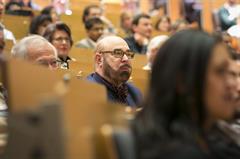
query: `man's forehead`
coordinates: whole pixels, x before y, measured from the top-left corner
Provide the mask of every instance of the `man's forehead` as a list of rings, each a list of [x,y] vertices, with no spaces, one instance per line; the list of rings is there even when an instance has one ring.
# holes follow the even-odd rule
[[[129,48],[126,42],[122,41],[124,42],[120,41],[118,42],[111,42],[107,43],[107,44],[104,48],[105,50],[109,50],[110,51],[116,49],[129,50]]]

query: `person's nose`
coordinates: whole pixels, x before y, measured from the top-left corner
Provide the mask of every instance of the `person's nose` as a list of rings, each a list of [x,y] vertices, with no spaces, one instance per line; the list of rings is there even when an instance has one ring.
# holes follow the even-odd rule
[[[127,55],[125,53],[122,58],[123,63],[125,61],[129,61],[129,59]]]

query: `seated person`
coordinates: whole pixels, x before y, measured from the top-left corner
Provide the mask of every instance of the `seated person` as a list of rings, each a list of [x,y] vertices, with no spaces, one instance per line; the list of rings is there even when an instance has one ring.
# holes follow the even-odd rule
[[[87,34],[88,37],[77,42],[76,45],[77,48],[84,48],[91,49],[95,49],[97,40],[103,35],[104,25],[102,21],[98,18],[96,17],[92,17],[94,18],[88,19],[85,23],[85,27]]]
[[[164,35],[160,35],[158,36],[157,36],[151,39],[151,41],[149,43],[147,50],[147,55],[146,53],[148,62],[143,68],[143,70],[151,70],[153,62],[159,49],[164,42],[168,39],[168,36]]]
[[[41,36],[37,35],[31,35],[27,37],[25,37],[18,42],[18,43],[14,45],[11,51],[12,56],[16,58],[22,59],[34,62],[35,63],[40,64],[44,66],[46,66],[50,69],[53,70],[57,69],[58,65],[57,60],[57,52],[54,46]]]
[[[54,23],[60,20],[60,17],[58,13],[57,13],[55,8],[53,7],[55,6],[48,6],[44,8],[43,9],[41,12],[41,14],[49,15],[52,19],[53,23]]]
[[[133,35],[129,37],[125,38],[125,40],[127,43],[130,49],[131,50],[136,53],[142,54],[146,54],[147,48],[148,43],[151,37],[152,31],[152,24],[150,16],[145,14],[141,14],[136,16],[135,16],[132,22],[132,25]]]
[[[188,22],[184,19],[177,19],[172,25],[171,34],[175,34],[177,32],[183,30],[191,28],[190,27]]]
[[[231,159],[235,159],[240,158],[240,147],[234,144],[235,140],[226,140],[220,137],[215,133],[217,121],[222,120],[228,121],[232,120],[238,107],[233,99],[232,89],[234,86],[229,80],[228,70],[231,58],[229,51],[223,41],[218,37],[214,37],[204,32],[193,30],[183,30],[170,37],[162,46],[158,52],[152,70],[151,78],[147,97],[142,110],[137,116],[134,122],[133,130],[135,138],[136,154],[138,159]]]
[[[33,12],[32,12],[31,8],[27,7],[24,6],[21,2],[11,1],[7,3],[5,7],[5,13],[8,14],[12,15],[25,16],[33,16]]]
[[[231,27],[232,26],[236,24],[236,19],[239,15],[240,17],[240,5],[236,3],[238,2],[235,0],[226,0],[226,2],[224,4],[219,10],[218,14],[220,22],[221,29],[224,31]]]
[[[42,36],[45,31],[46,27],[53,22],[52,21],[52,20],[50,16],[48,15],[42,14],[44,15],[40,15],[33,18],[30,24],[29,29],[29,34],[37,34]]]
[[[114,27],[110,20],[106,18],[103,14],[103,12],[102,8],[99,7],[101,6],[95,5],[90,5],[86,7],[85,7],[83,11],[83,13],[82,20],[84,24],[88,19],[94,18],[92,17],[97,17],[101,19],[104,24],[106,29],[104,31],[105,34],[115,34],[116,32]]]
[[[122,38],[115,36],[109,36],[100,40],[97,44],[95,55],[95,73],[90,74],[87,78],[89,80],[106,86],[108,99],[109,101],[121,103],[127,105],[134,107],[140,106],[141,100],[142,100],[142,96],[140,92],[136,87],[131,84],[127,82],[131,74],[132,70],[131,61],[134,56],[134,52],[130,51],[128,46],[126,42]]]
[[[159,18],[156,23],[155,28],[156,30],[162,33],[169,34],[171,30],[171,21],[169,17],[167,16],[163,16]]]
[[[125,12],[127,11],[123,12],[122,12],[120,16],[120,26],[122,30],[124,33],[123,32],[124,36],[124,37],[131,36],[133,34],[132,29],[132,23],[133,17],[131,13],[129,12]],[[121,34],[121,29],[120,32]]]
[[[46,29],[43,35],[43,37],[44,37],[57,49],[58,59],[59,64],[60,68],[65,69],[69,69],[69,61],[73,60],[69,57],[69,53],[73,44],[72,36],[71,35],[71,31],[67,24],[66,24],[62,22],[56,22],[56,23],[49,25]]]
[[[6,29],[2,23],[0,23],[1,27],[5,28],[3,29],[4,34],[4,38],[5,40],[9,40],[13,41],[14,45],[16,42],[16,40],[12,32],[7,29]],[[4,15],[4,9],[5,1],[4,0],[0,0],[0,19],[1,21]]]

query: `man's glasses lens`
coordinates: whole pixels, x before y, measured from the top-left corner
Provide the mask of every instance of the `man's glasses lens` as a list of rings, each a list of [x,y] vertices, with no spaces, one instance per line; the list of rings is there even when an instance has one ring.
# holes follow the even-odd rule
[[[124,55],[125,54],[128,58],[132,59],[134,56],[134,52],[130,51],[131,50],[126,51],[126,52],[120,49],[115,49],[112,53],[112,55],[118,58],[122,58]]]

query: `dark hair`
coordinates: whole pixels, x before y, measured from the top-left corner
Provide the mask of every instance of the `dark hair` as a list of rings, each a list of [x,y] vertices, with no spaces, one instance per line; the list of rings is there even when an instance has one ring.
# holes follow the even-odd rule
[[[44,8],[43,9],[41,12],[41,14],[51,15],[51,11],[55,8],[52,6],[48,6]]]
[[[89,30],[96,24],[100,24],[104,25],[104,24],[100,18],[95,17],[91,18],[84,22],[86,23],[83,25],[85,25],[85,29],[88,30]]]
[[[197,134],[201,135],[203,129],[203,125],[206,119],[206,115],[205,104],[203,100],[204,96],[204,89],[206,77],[206,73],[210,57],[215,46],[221,42],[221,38],[212,36],[205,32],[193,30],[184,30],[177,33],[164,43],[158,52],[153,65],[148,94],[144,104],[143,110],[138,114],[134,125],[138,137],[136,141],[142,142],[149,141],[149,145],[153,145],[154,141],[162,141],[178,139],[192,139],[193,135]]]
[[[40,25],[42,25],[45,21],[49,21],[52,22],[52,18],[48,15],[43,15],[45,14],[41,15],[40,15],[33,18],[30,25],[29,32],[31,34],[38,34],[37,32]]]
[[[157,30],[159,30],[158,25],[159,27],[159,23],[160,23],[165,19],[167,19],[168,23],[171,24],[171,21],[169,17],[167,16],[163,16],[159,18],[156,23],[155,28]]]
[[[5,10],[8,11],[9,11],[12,6],[17,6],[21,8],[24,6],[19,2],[11,1],[12,2],[8,2],[5,6]]]
[[[70,39],[70,43],[72,47],[73,43],[73,39],[72,41],[71,31],[67,24],[66,24],[62,22],[57,22],[53,24],[50,24],[46,29],[43,35],[43,37],[47,39],[51,44],[53,39],[54,33],[58,30],[63,31],[67,33]]]
[[[86,18],[89,14],[90,10],[93,8],[99,8],[99,9],[101,8],[97,5],[90,5],[84,8],[82,18],[82,20],[85,24]]]
[[[140,15],[136,15],[133,19],[132,24],[134,25],[138,25],[139,22],[141,18],[151,19],[150,18],[150,16],[146,14],[138,14]]]

